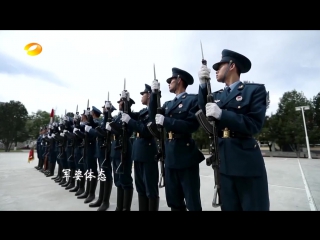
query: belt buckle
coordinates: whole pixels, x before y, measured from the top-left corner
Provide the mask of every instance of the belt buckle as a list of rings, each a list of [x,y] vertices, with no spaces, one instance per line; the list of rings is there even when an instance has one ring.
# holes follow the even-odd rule
[[[136,137],[139,138],[139,132],[137,132]]]
[[[230,130],[228,130],[228,128],[223,129],[225,130],[221,130],[223,131],[223,135],[222,138],[230,138]]]
[[[173,132],[171,131],[167,134],[169,135],[168,138],[170,140],[174,139],[173,138]]]
[[[113,138],[115,142],[116,138],[116,137],[114,133]]]

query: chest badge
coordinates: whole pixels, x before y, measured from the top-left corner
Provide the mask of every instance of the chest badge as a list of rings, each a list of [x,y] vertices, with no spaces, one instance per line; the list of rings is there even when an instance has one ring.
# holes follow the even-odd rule
[[[242,96],[237,96],[236,99],[238,101],[242,101]]]
[[[216,101],[216,103],[221,101],[219,100],[214,100],[215,103]]]
[[[180,108],[184,105],[181,104],[179,104],[178,107]]]

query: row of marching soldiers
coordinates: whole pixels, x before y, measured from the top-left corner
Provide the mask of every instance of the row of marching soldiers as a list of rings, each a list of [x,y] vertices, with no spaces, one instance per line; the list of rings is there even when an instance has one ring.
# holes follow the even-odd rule
[[[148,108],[144,108],[139,113],[131,112],[131,105],[135,103],[129,96],[128,91],[123,91],[119,102],[119,115],[111,117],[111,113],[117,109],[107,100],[101,111],[94,106],[85,110],[83,114],[75,113],[68,113],[58,122],[54,122],[41,128],[37,143],[37,152],[39,163],[35,168],[49,177],[53,177],[57,163],[58,166],[58,175],[50,179],[71,192],[79,199],[83,199],[85,203],[90,203],[88,207],[97,207],[99,211],[105,211],[109,208],[113,182],[117,188],[117,202],[116,211],[130,211],[134,192],[132,173],[134,159],[135,183],[138,194],[139,206],[139,211],[159,211],[159,192],[158,181],[159,177],[158,162],[154,160],[158,150],[155,140],[145,126],[149,122],[148,115]],[[150,97],[151,87],[146,84],[141,99],[142,104],[148,106]],[[127,122],[126,137],[128,143],[123,144],[123,122]],[[127,98],[128,114],[123,112],[124,103]],[[100,184],[98,199],[96,199],[96,186]],[[122,146],[126,146],[126,151],[124,155]]]

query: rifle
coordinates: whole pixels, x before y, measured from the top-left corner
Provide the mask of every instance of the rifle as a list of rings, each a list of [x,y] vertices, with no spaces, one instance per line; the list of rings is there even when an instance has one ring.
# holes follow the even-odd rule
[[[165,182],[164,178],[165,174],[164,166],[165,152],[165,134],[164,127],[158,124],[156,125],[151,122],[150,121],[147,125],[147,126],[150,132],[156,139],[158,146],[158,152],[155,156],[155,160],[160,162],[160,175],[159,188],[161,188],[165,186]],[[161,96],[161,92],[156,89],[155,88],[154,93],[157,94],[157,114],[161,114],[164,115],[164,110],[161,106],[161,100],[160,102]],[[154,81],[158,81],[156,78],[155,65],[154,66]]]
[[[213,197],[212,206],[217,207],[221,206],[220,182],[220,175],[219,171],[220,165],[219,148],[218,143],[218,137],[216,125],[216,120],[211,116],[207,118],[204,114],[201,109],[195,113],[196,117],[199,123],[203,128],[209,136],[210,145],[209,146],[209,152],[210,156],[206,160],[207,167],[211,165],[214,172],[214,176],[215,182]],[[210,81],[210,77],[206,82],[208,95],[207,96],[207,102],[210,103],[215,102],[212,95]],[[204,58],[202,44],[200,40],[201,47],[202,59],[202,64],[207,66],[207,62]]]
[[[110,161],[111,145],[111,137],[112,133],[109,131],[104,130],[99,126],[97,127],[96,128],[97,132],[104,138],[104,142],[102,146],[99,148],[103,149],[104,147],[105,151],[105,158],[101,165],[101,168],[108,168],[105,164],[105,162],[109,162]],[[107,110],[107,123],[111,123],[112,121],[111,110],[112,109],[108,107]],[[111,104],[109,100],[109,91],[108,93],[108,100],[104,102],[106,103],[109,102],[111,107]]]
[[[84,164],[84,159],[86,159],[87,152],[88,142],[88,135],[85,131],[84,135],[84,139],[82,145],[81,144],[80,148],[84,148],[83,155],[81,159],[79,160],[78,164]],[[89,103],[89,99],[88,98],[87,105],[87,111],[90,111]],[[90,112],[88,116],[87,115],[88,119],[88,123],[89,122],[90,114]],[[80,132],[79,130],[78,132]],[[85,114],[85,111],[84,112]]]
[[[75,122],[75,126],[76,128],[80,128],[80,118],[78,110],[78,104],[76,110],[76,115],[77,117]]]
[[[68,147],[72,147],[71,154],[67,161],[72,162],[74,162],[74,158],[75,144],[75,137],[73,133],[67,132],[65,134],[68,138],[69,140],[70,138],[70,145],[69,143]],[[77,105],[76,112],[77,114],[78,112],[78,107]]]
[[[127,123],[123,122],[122,123],[122,134],[121,142],[119,146],[115,147],[115,149],[120,149],[121,147],[121,161],[116,171],[117,174],[123,174],[124,172],[124,161],[127,154],[127,143],[128,139],[127,134]],[[121,101],[123,101],[122,109],[124,113],[129,114],[129,103],[130,99],[128,99],[128,95],[126,93],[126,96],[121,96]],[[126,86],[126,79],[124,79],[124,91],[127,93]]]

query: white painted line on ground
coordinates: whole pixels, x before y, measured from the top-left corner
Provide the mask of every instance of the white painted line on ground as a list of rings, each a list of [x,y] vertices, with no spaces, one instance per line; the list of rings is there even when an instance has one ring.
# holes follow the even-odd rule
[[[302,177],[304,184],[307,197],[308,201],[311,211],[317,211],[317,209],[312,196],[309,188],[304,174],[300,163],[300,161],[298,158],[298,162]]]
[[[284,186],[279,185],[267,184],[270,186],[279,187],[293,189],[302,190],[306,190],[303,188],[298,188],[294,187]]]

